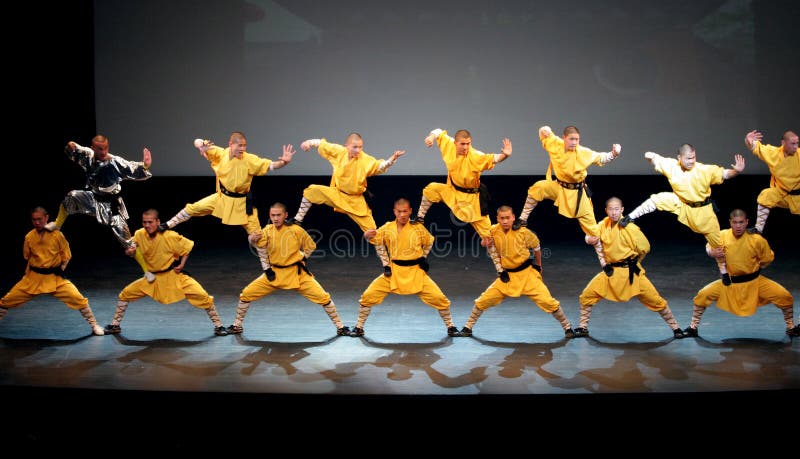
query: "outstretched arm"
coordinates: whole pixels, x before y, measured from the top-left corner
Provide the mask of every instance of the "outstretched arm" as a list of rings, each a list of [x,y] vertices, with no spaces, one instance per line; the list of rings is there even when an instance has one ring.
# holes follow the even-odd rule
[[[745,166],[745,161],[743,156],[738,153],[735,157],[735,163],[731,165],[732,169],[725,169],[723,173],[723,178],[727,180],[736,176],[740,174],[744,170]]]
[[[399,157],[403,156],[407,152],[404,150],[396,150],[391,157],[387,160],[383,160],[380,164],[378,169],[378,173],[382,173],[386,171],[390,167],[395,164],[395,163]]]
[[[541,140],[545,139],[553,135],[552,129],[548,126],[544,126],[539,128],[539,136]]]
[[[763,134],[756,130],[754,130],[747,133],[745,137],[745,144],[751,151],[754,149],[756,141],[760,142],[763,138]]]
[[[621,152],[621,145],[615,143],[609,152],[602,152],[597,154],[600,156],[600,163],[603,165],[608,164],[619,156]]]
[[[270,169],[273,170],[279,169],[287,165],[291,162],[293,156],[296,152],[291,144],[283,146],[283,152],[281,157],[277,161],[273,161],[270,165]]]
[[[494,162],[499,163],[511,156],[512,152],[512,142],[507,138],[503,138],[503,146],[500,154],[494,154]]]
[[[187,261],[189,255],[188,253],[185,255],[181,256],[180,263],[172,269],[177,273],[180,273],[184,267]]]
[[[435,141],[439,136],[443,132],[442,129],[437,128],[435,129],[434,129],[426,136],[424,140],[425,144],[427,147],[431,147]]]
[[[198,138],[194,140],[194,145],[199,151],[201,155],[207,160],[208,160],[207,152],[208,148],[215,144],[211,141]]]
[[[725,252],[723,247],[711,248],[710,245],[706,244],[706,252],[709,257],[714,258],[721,258],[725,256]]]
[[[318,148],[322,140],[317,138],[318,139],[310,139],[306,140],[301,143],[300,148],[304,151],[309,151],[311,147]]]

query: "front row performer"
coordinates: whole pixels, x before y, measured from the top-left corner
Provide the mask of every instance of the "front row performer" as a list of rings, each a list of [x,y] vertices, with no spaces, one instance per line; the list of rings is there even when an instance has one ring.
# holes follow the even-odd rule
[[[335,305],[329,293],[325,291],[308,269],[305,263],[317,246],[307,232],[299,225],[286,225],[288,213],[285,205],[279,202],[270,206],[269,215],[271,224],[266,225],[262,230],[249,237],[251,244],[257,248],[265,251],[268,257],[269,264],[264,273],[254,280],[242,290],[236,313],[236,318],[228,329],[229,334],[239,334],[243,332],[242,324],[251,303],[268,295],[277,290],[296,290],[311,302],[321,305],[336,328],[338,336],[348,336],[351,330],[342,324]]]
[[[542,278],[542,259],[539,238],[527,228],[512,229],[515,218],[512,207],[502,205],[497,211],[497,223],[491,227],[490,234],[499,253],[504,271],[509,272],[509,282],[503,282],[498,278],[477,298],[470,316],[459,336],[473,336],[472,328],[485,310],[498,304],[506,297],[518,297],[525,295],[544,311],[551,314],[561,325],[567,338],[573,338],[575,334],[558,301],[550,293]],[[531,251],[534,255],[535,263],[530,259]]]
[[[652,163],[656,171],[661,173],[668,179],[673,191],[653,194],[619,222],[622,227],[642,216],[657,210],[667,211],[677,215],[678,221],[687,226],[693,231],[704,235],[711,248],[723,248],[719,224],[711,197],[711,185],[716,185],[741,173],[745,167],[745,159],[737,153],[732,169],[726,169],[716,165],[707,165],[696,161],[696,149],[690,144],[686,143],[680,146],[677,158],[667,158],[653,152],[645,152],[645,158]],[[731,284],[727,269],[724,251],[716,260],[724,286]]]
[[[214,304],[214,300],[198,282],[182,270],[195,243],[172,230],[160,232],[159,227],[161,223],[158,212],[154,209],[147,209],[142,216],[142,227],[134,233],[131,246],[124,252],[129,256],[133,256],[137,249],[141,251],[145,261],[155,275],[155,279],[151,284],[143,277],[129,284],[120,292],[114,316],[111,322],[105,329],[105,334],[114,334],[122,332],[120,324],[130,303],[147,296],[162,304],[172,304],[185,298],[193,306],[205,310],[214,327],[214,333],[219,336],[228,335]]]
[[[5,317],[9,309],[20,306],[36,296],[43,294],[51,294],[66,304],[69,308],[78,310],[89,324],[94,335],[104,335],[103,328],[98,325],[89,304],[88,299],[81,294],[72,282],[64,278],[64,271],[72,256],[69,244],[63,234],[57,229],[49,230],[45,228],[48,222],[48,212],[42,207],[35,207],[30,213],[33,229],[25,235],[23,247],[23,256],[28,262],[24,276],[7,294],[0,299],[0,320]]]
[[[685,337],[670,309],[667,302],[657,291],[645,274],[641,262],[651,248],[649,242],[637,225],[631,223],[624,227],[618,224],[621,220],[624,210],[623,204],[619,198],[613,197],[606,201],[605,209],[607,216],[599,224],[600,238],[605,249],[606,258],[613,271],[611,277],[598,273],[589,283],[580,295],[580,324],[575,330],[576,337],[584,337],[589,335],[588,326],[593,306],[602,299],[618,302],[626,302],[635,297],[647,308],[658,313],[672,330],[674,338],[680,339]]]
[[[350,336],[359,337],[364,335],[364,324],[373,306],[381,303],[389,293],[405,295],[416,294],[426,304],[436,309],[446,326],[448,336],[459,336],[458,330],[451,318],[450,301],[443,293],[439,287],[427,274],[429,267],[427,257],[434,243],[434,238],[422,224],[411,224],[410,219],[412,212],[409,200],[405,198],[395,199],[393,211],[396,219],[383,225],[375,231],[368,231],[363,235],[374,245],[383,245],[386,250],[377,252],[383,256],[384,272],[375,279],[362,294],[359,301],[360,305],[356,324]]]
[[[691,324],[684,331],[688,336],[697,337],[701,318],[707,307],[716,301],[719,308],[738,316],[752,316],[758,307],[771,303],[781,309],[786,327],[786,334],[792,337],[800,336],[800,323],[796,327],[793,322],[793,298],[789,291],[779,284],[761,275],[761,269],[767,267],[774,259],[774,254],[766,240],[760,234],[752,234],[747,231],[749,221],[744,210],[736,209],[730,213],[730,228],[720,232],[725,249],[712,247],[707,243],[706,252],[712,257],[726,256],[732,284],[725,288],[719,279],[702,288],[695,297]]]

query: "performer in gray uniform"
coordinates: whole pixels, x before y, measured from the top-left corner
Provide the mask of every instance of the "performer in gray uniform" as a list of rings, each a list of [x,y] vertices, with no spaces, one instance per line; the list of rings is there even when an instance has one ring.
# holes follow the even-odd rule
[[[69,141],[64,151],[70,159],[75,162],[86,172],[86,184],[84,190],[71,190],[61,204],[55,221],[47,224],[46,229],[50,231],[60,229],[68,215],[79,214],[94,216],[99,223],[111,227],[114,234],[124,248],[130,247],[131,234],[127,223],[128,213],[120,194],[122,180],[145,180],[153,176],[149,170],[152,163],[151,153],[148,148],[143,148],[143,162],[129,161],[109,153],[109,141],[104,135],[96,135],[92,140],[91,148],[82,146],[73,141]],[[145,277],[151,282],[156,278],[149,270],[138,250],[135,257],[145,273]]]

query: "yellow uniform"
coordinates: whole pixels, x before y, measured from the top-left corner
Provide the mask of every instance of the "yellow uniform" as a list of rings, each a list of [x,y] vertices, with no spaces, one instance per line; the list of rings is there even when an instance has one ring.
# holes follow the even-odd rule
[[[267,175],[272,161],[244,151],[241,158],[231,157],[230,149],[211,145],[205,153],[216,176],[216,192],[194,203],[187,204],[185,209],[189,216],[202,216],[211,214],[221,219],[223,224],[244,226],[249,234],[261,230],[256,207],[253,206],[251,215],[247,214],[247,199],[244,195],[249,193],[253,177]]]
[[[423,196],[432,202],[444,202],[459,220],[471,224],[478,234],[484,239],[488,236],[491,225],[488,214],[482,216],[479,192],[464,192],[457,190],[455,186],[464,189],[477,190],[480,186],[480,176],[483,171],[490,170],[495,167],[494,153],[485,154],[471,147],[466,155],[462,156],[457,155],[454,139],[447,135],[447,131],[442,131],[436,139],[448,172],[447,184],[431,183],[423,189]]]
[[[450,301],[443,293],[439,287],[418,264],[404,266],[396,262],[416,260],[425,256],[425,248],[430,248],[433,244],[434,238],[422,225],[409,223],[403,226],[402,230],[398,230],[396,221],[391,221],[378,228],[376,236],[369,242],[375,245],[386,245],[388,255],[392,262],[392,275],[388,277],[381,275],[376,278],[363,293],[359,301],[362,306],[369,307],[380,304],[389,293],[402,294],[417,294],[424,303],[438,310],[444,310],[449,309]]]
[[[697,233],[703,234],[711,247],[721,247],[720,230],[718,221],[712,205],[709,200],[711,193],[711,185],[723,184],[724,178],[724,168],[714,165],[708,165],[696,162],[690,171],[684,170],[677,159],[655,155],[652,162],[656,170],[667,178],[674,192],[667,192],[657,193],[650,196],[657,209],[670,212],[677,215],[679,221]],[[706,202],[708,204],[692,207]]]
[[[72,309],[79,310],[88,306],[88,299],[81,294],[72,282],[57,274],[43,274],[35,271],[31,268],[45,269],[58,268],[72,259],[69,245],[63,234],[59,230],[38,232],[34,229],[25,236],[23,248],[23,256],[28,262],[24,276],[5,296],[0,299],[0,308],[11,308],[19,306],[41,294],[51,294],[63,302]]]
[[[751,280],[743,282],[737,282],[737,276],[751,275],[768,266],[774,259],[774,254],[766,240],[761,235],[745,233],[737,239],[729,228],[720,232],[725,247],[728,270],[732,279],[732,285],[724,286],[720,280],[712,282],[701,289],[694,299],[694,305],[702,307],[706,307],[716,301],[719,308],[738,316],[749,316],[755,313],[758,307],[771,303],[782,309],[793,307],[793,297],[787,290],[779,284],[759,274]]]
[[[304,229],[297,225],[282,225],[279,229],[270,223],[262,229],[262,237],[258,242],[258,246],[266,248],[270,262],[275,273],[275,280],[269,281],[264,273],[254,280],[242,290],[239,301],[248,303],[255,301],[277,290],[296,290],[310,301],[324,306],[331,302],[331,297],[305,268],[304,259],[308,257],[317,246]]]
[[[155,272],[156,279],[151,283],[144,278],[140,278],[126,286],[119,295],[119,300],[123,302],[131,302],[148,296],[162,304],[171,304],[186,298],[189,303],[200,309],[210,309],[213,305],[213,297],[209,295],[197,281],[183,272],[177,273],[171,267],[175,261],[191,252],[194,242],[173,231],[169,230],[162,233],[157,232],[151,237],[144,228],[140,228],[134,234],[133,240],[142,254],[147,264]]]
[[[650,243],[636,224],[630,222],[624,229],[607,217],[598,224],[607,262],[615,264],[613,275],[609,277],[604,273],[598,273],[589,283],[580,295],[579,299],[581,306],[591,306],[603,299],[618,302],[625,302],[634,297],[638,298],[647,308],[653,311],[663,310],[667,305],[667,301],[659,295],[654,286],[645,275],[645,271],[641,264],[642,260],[650,250]],[[631,268],[627,266],[620,266],[624,261],[636,259],[635,264],[639,271],[638,275],[630,272]]]
[[[584,233],[593,236],[597,236],[597,225],[591,200],[587,193],[583,183],[588,175],[588,167],[592,165],[603,166],[602,155],[588,148],[578,145],[575,151],[566,151],[563,139],[551,133],[545,137],[540,131],[540,139],[550,158],[550,165],[546,174],[546,179],[538,181],[529,188],[528,195],[538,202],[548,199],[553,201],[560,214],[569,218],[577,218]],[[552,180],[551,171],[554,172],[557,180]],[[562,186],[559,181],[569,187]]]
[[[758,204],[770,208],[777,207],[788,208],[792,214],[800,214],[800,154],[785,155],[783,146],[778,147],[769,145],[765,145],[758,141],[753,141],[753,154],[766,163],[771,173],[770,187],[761,191],[757,199]]]
[[[363,195],[367,188],[367,178],[381,173],[385,170],[380,169],[381,161],[362,151],[356,158],[351,159],[347,150],[344,146],[327,142],[325,139],[321,139],[318,151],[320,155],[331,163],[333,170],[330,186],[316,185],[311,185],[304,190],[303,195],[310,202],[316,204],[324,204],[333,207],[335,211],[347,214],[358,224],[362,231],[376,228],[371,209],[367,205]]]
[[[524,294],[546,312],[551,313],[559,309],[560,303],[550,293],[543,281],[539,271],[530,266],[515,272],[508,270],[519,267],[530,258],[531,250],[539,248],[540,242],[537,236],[526,228],[504,231],[498,223],[490,228],[490,234],[500,255],[503,268],[509,273],[509,282],[505,283],[497,278],[475,301],[475,306],[482,311],[498,304],[506,297],[518,297]]]

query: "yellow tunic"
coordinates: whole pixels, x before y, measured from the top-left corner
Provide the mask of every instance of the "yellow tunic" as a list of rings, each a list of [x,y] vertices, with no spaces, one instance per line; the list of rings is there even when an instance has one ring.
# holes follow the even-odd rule
[[[298,275],[298,267],[292,264],[301,261],[315,250],[316,244],[304,229],[298,225],[276,227],[269,223],[262,230],[262,236],[257,245],[266,248],[271,265],[276,275],[274,282],[267,280],[266,275],[262,274],[243,289],[240,295],[240,301],[249,302],[255,301],[277,290],[296,290],[310,301],[322,305],[330,303],[330,296],[321,286],[314,277],[301,269]],[[282,268],[277,266],[287,266]]]
[[[245,194],[250,191],[253,176],[267,175],[272,160],[259,157],[250,153],[244,152],[241,158],[231,157],[229,148],[221,148],[213,145],[207,150],[206,155],[217,177],[216,193],[205,198],[193,204],[187,204],[187,212],[193,216],[208,215],[209,213],[221,219],[223,224],[232,225],[247,225],[249,221],[246,211],[246,197],[238,198],[227,196],[221,192],[220,185],[224,186],[230,192]]]
[[[563,139],[551,133],[548,137],[543,137],[540,133],[540,139],[550,158],[550,165],[558,180],[570,183],[579,183],[584,181],[588,174],[588,168],[592,165],[603,166],[600,153],[579,145],[575,151],[566,151]],[[552,179],[549,167],[546,179],[538,181],[528,189],[528,195],[537,200],[551,199],[558,208],[561,215],[570,218],[589,218],[595,223],[593,207],[590,199],[585,192],[582,194],[580,203],[578,206],[578,190],[564,188]]]
[[[367,188],[367,178],[381,173],[380,168],[381,161],[362,151],[356,158],[350,160],[348,151],[344,146],[327,142],[322,138],[318,150],[319,155],[329,161],[333,169],[330,186],[311,185],[304,190],[304,197],[315,204],[325,204],[333,207],[335,211],[347,214],[356,221],[363,230],[375,228],[372,212],[367,205],[363,195]],[[364,228],[361,221],[355,217],[367,217],[373,222],[371,226]]]
[[[697,162],[690,171],[684,170],[677,159],[656,155],[652,162],[656,170],[664,175],[668,180],[674,192],[664,192],[651,195],[651,199],[655,202],[657,209],[677,214],[679,221],[697,233],[703,234],[713,247],[720,247],[719,232],[719,224],[711,204],[700,207],[690,207],[684,203],[688,202],[695,203],[705,201],[711,194],[711,186],[723,183],[723,176],[724,168],[714,165],[708,165]]]
[[[22,305],[34,297],[41,294],[52,294],[72,309],[80,309],[88,305],[88,299],[81,295],[72,282],[60,276],[53,274],[41,274],[31,270],[30,266],[41,268],[49,268],[60,267],[71,259],[71,251],[64,234],[57,230],[51,232],[47,231],[38,232],[35,229],[26,234],[23,246],[23,256],[28,262],[24,276],[0,301],[0,307],[10,308]]]
[[[560,304],[550,293],[543,281],[540,273],[532,267],[528,267],[520,271],[508,273],[510,280],[507,284],[497,278],[475,301],[475,305],[482,311],[498,304],[506,297],[518,297],[522,295],[527,296],[546,312],[552,312],[558,309]],[[504,231],[498,223],[491,227],[490,233],[501,259],[501,263],[504,269],[515,268],[524,263],[530,256],[532,250],[540,247],[540,242],[537,236],[526,228]]]
[[[392,275],[388,277],[381,275],[374,280],[361,296],[360,303],[365,306],[371,306],[381,303],[389,293],[402,294],[418,294],[423,302],[437,309],[445,309],[449,307],[450,302],[435,282],[418,265],[404,266],[392,263]],[[414,260],[424,256],[424,248],[433,246],[434,238],[423,225],[408,223],[399,231],[395,220],[381,226],[377,231],[376,235],[370,242],[375,245],[385,245],[390,259],[395,260]]]
[[[119,296],[120,300],[130,302],[148,296],[162,304],[171,304],[186,298],[189,303],[197,307],[205,309],[213,305],[213,300],[197,281],[183,272],[177,273],[172,269],[168,269],[173,263],[191,252],[194,242],[174,231],[156,232],[152,238],[143,227],[134,232],[133,240],[142,254],[145,261],[153,272],[165,270],[156,274],[156,280],[151,283],[145,279],[141,278],[131,283],[123,289]]]
[[[756,140],[753,144],[753,154],[766,163],[771,173],[770,188],[762,190],[758,197],[757,202],[766,207],[779,207],[788,208],[793,214],[800,214],[800,195],[788,195],[789,191],[800,189],[800,153],[785,156],[783,146],[777,147],[770,145],[765,145]]]
[[[624,229],[607,217],[599,223],[600,238],[603,244],[606,260],[610,263],[620,262],[633,256],[638,257],[639,274],[633,276],[633,283],[630,283],[629,271],[628,267],[614,267],[614,273],[610,278],[603,272],[597,274],[589,283],[579,297],[580,305],[589,307],[602,299],[618,302],[625,302],[636,296],[649,310],[658,311],[664,309],[667,305],[667,301],[659,295],[655,288],[645,275],[645,271],[641,264],[642,260],[650,250],[650,243],[635,223],[629,223]]]
[[[714,281],[701,289],[694,299],[694,304],[705,308],[716,300],[719,308],[738,316],[749,316],[755,313],[756,309],[761,306],[772,303],[781,308],[793,305],[793,299],[791,295],[784,287],[760,274],[756,279],[741,283],[733,283],[728,286],[724,286],[721,280]],[[769,265],[774,259],[774,254],[766,240],[758,234],[745,233],[737,239],[729,228],[720,232],[726,251],[727,269],[731,276],[738,276],[752,273]]]
[[[444,202],[458,219],[467,223],[486,221],[486,232],[490,226],[488,216],[482,216],[480,210],[479,193],[466,193],[456,190],[452,185],[456,185],[463,188],[479,188],[481,172],[495,168],[494,154],[481,152],[471,147],[466,155],[462,156],[457,155],[454,138],[447,135],[447,131],[442,131],[436,140],[448,172],[447,184],[432,183],[425,187],[423,191],[424,196],[432,202]]]

